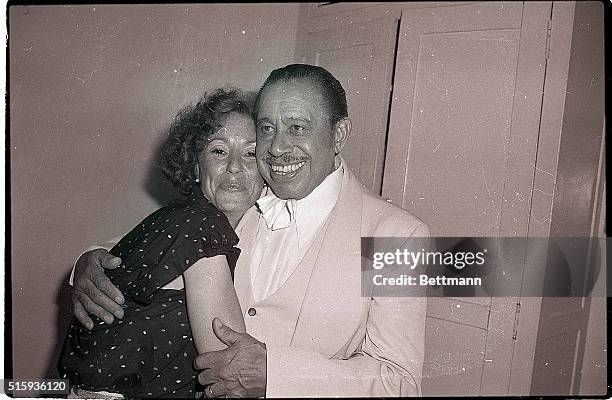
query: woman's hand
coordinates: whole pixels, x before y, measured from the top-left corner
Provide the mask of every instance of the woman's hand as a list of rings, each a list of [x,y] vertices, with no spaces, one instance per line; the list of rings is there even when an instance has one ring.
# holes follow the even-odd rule
[[[113,269],[121,265],[121,259],[112,255],[105,249],[95,249],[82,254],[75,265],[73,290],[72,294],[73,310],[75,316],[87,329],[91,330],[94,324],[88,313],[95,315],[110,324],[114,321],[113,315],[120,319],[124,316],[121,305],[124,301],[122,293],[108,278],[104,273],[104,269]]]

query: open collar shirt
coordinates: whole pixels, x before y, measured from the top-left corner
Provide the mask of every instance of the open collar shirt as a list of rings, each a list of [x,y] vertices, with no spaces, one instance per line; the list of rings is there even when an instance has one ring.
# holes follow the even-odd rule
[[[252,256],[249,262],[249,269],[254,301],[259,301],[263,300],[271,295],[285,283],[299,264],[319,232],[325,224],[338,199],[341,188],[345,165],[341,165],[333,172],[305,198],[298,200],[293,199],[283,200],[276,197],[269,188],[257,203],[257,207],[260,212]],[[275,209],[282,208],[282,215],[268,215],[280,213],[270,211],[266,212],[265,202],[282,203]],[[281,225],[290,225],[282,228],[275,227],[272,220],[276,217],[284,220]],[[240,224],[236,230],[241,231]]]

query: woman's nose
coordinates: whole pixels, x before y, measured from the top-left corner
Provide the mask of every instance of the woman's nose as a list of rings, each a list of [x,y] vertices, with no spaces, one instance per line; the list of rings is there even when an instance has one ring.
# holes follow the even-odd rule
[[[234,155],[230,155],[227,166],[227,171],[230,173],[236,173],[242,171],[243,168],[241,159],[239,154],[232,154]]]
[[[280,156],[284,154],[292,152],[293,146],[289,140],[286,133],[279,131],[275,135],[269,149],[270,154],[276,157]]]

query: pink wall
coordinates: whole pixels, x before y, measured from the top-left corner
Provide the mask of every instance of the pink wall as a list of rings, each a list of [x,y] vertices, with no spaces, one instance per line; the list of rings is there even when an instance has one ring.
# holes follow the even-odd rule
[[[61,290],[75,257],[88,245],[125,232],[158,206],[169,194],[151,167],[158,144],[177,110],[207,90],[225,84],[232,84],[255,90],[272,69],[293,62],[298,4],[260,5],[236,5],[14,6],[9,8],[10,95],[11,230],[11,260],[14,376],[21,378],[51,376],[54,372],[58,337],[64,334],[67,319],[59,312],[67,297]]]

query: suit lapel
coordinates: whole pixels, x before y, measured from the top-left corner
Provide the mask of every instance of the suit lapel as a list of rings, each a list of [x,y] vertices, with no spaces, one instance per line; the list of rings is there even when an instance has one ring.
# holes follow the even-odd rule
[[[361,266],[360,243],[362,219],[362,188],[345,164],[345,171],[339,198],[332,212],[327,230],[321,233],[323,241],[304,298],[292,342],[301,346],[326,352],[328,357],[333,356],[341,346],[350,340],[349,336],[360,322],[362,306],[367,299],[361,297]],[[338,332],[338,327],[343,327],[342,331]]]
[[[306,291],[309,284],[312,272],[318,258],[320,248],[323,241],[322,235],[318,235],[302,260],[284,284],[270,296],[257,303],[255,307],[262,308],[271,314],[265,326],[258,326],[259,332],[266,332],[260,336],[268,338],[268,343],[273,343],[277,345],[286,346],[291,344],[304,300]]]
[[[236,265],[235,272],[234,285],[243,313],[245,312],[245,307],[254,302],[251,285],[250,268],[250,262],[255,243],[259,218],[260,214],[256,207],[251,207],[245,214],[238,230],[240,239],[239,246],[241,253]]]

